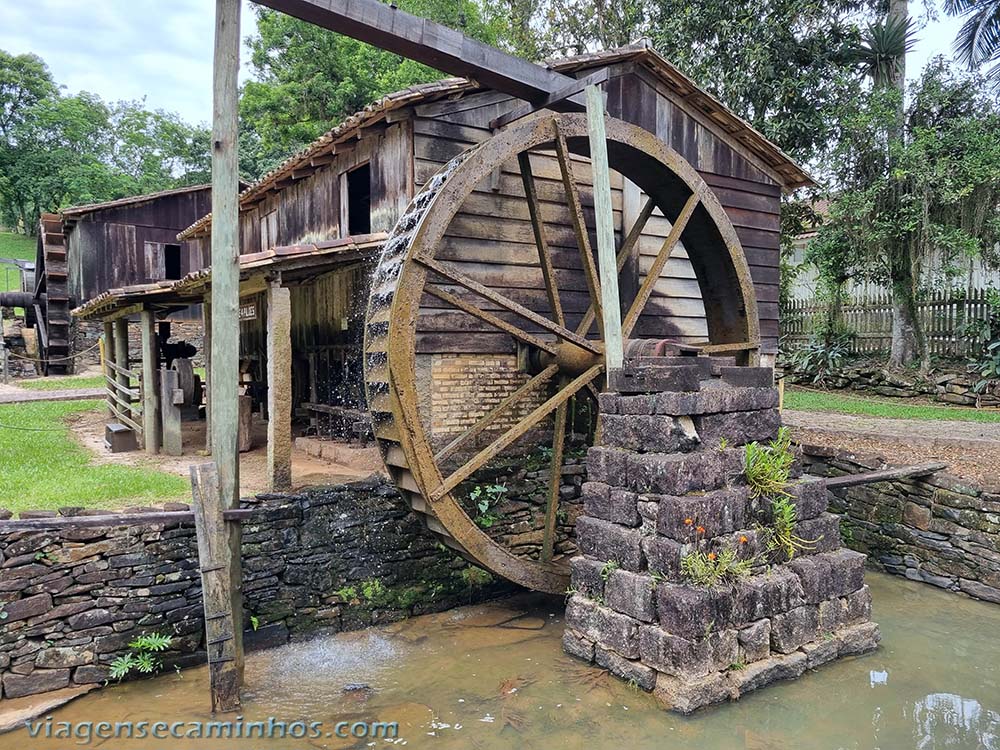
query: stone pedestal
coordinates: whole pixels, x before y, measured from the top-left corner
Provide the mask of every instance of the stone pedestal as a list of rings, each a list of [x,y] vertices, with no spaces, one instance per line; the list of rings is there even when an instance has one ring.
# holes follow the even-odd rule
[[[744,474],[745,443],[773,440],[780,425],[777,390],[770,386],[770,373],[759,368],[729,368],[699,356],[687,367],[674,362],[661,378],[648,371],[633,380],[619,380],[620,388],[639,392],[653,382],[660,388],[675,385],[689,390],[602,394],[602,446],[590,449],[583,515],[575,526],[581,555],[572,560],[572,593],[567,606],[564,648],[568,653],[606,668],[623,679],[655,693],[666,708],[688,713],[708,704],[734,698],[779,679],[792,678],[833,659],[873,650],[879,642],[878,626],[870,621],[871,598],[864,581],[864,556],[841,547],[838,517],[826,512],[827,492],[823,479],[797,477],[788,489],[796,510],[795,536],[810,542],[791,556],[768,548],[771,504],[767,498],[753,498]],[[725,553],[747,563],[744,570],[715,585],[695,585],[683,570],[682,559],[695,553],[713,561]]]

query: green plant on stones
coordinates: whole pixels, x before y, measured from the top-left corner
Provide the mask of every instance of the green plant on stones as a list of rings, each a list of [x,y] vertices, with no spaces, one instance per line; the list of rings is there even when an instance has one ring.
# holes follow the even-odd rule
[[[120,681],[134,671],[143,674],[152,674],[162,669],[162,662],[158,654],[170,648],[173,640],[171,636],[154,633],[139,636],[129,643],[129,651],[113,660],[110,665],[109,678]]]
[[[731,547],[724,547],[718,552],[706,552],[699,549],[686,554],[681,560],[681,574],[694,585],[709,587],[724,583],[730,583],[749,575],[753,565],[753,559],[740,559],[735,549]]]
[[[768,526],[758,528],[758,535],[762,538],[763,546],[766,552],[771,553],[778,552],[783,553],[787,560],[792,560],[796,553],[814,549],[816,544],[822,537],[812,540],[807,540],[795,534],[795,530],[797,523],[797,508],[786,495],[771,500],[772,521]]]
[[[794,462],[794,455],[791,449],[791,437],[789,431],[785,426],[778,430],[777,438],[764,447],[755,441],[745,446],[745,474],[750,493],[752,498],[766,497],[772,499],[781,496],[788,497],[787,489],[791,469]]]
[[[362,582],[361,587],[361,597],[367,602],[373,605],[377,605],[383,603],[387,595],[387,590],[381,579],[373,578]]]
[[[358,600],[358,593],[356,587],[346,585],[333,592],[344,602],[352,602]]]
[[[255,632],[259,629],[260,625],[260,621],[258,617],[252,614],[249,619],[253,631]]]
[[[620,564],[616,561],[610,560],[605,562],[601,569],[600,574],[601,578],[606,582],[616,570],[620,569]]]
[[[474,565],[470,565],[461,571],[460,576],[466,587],[472,589],[484,586],[492,582],[494,577],[487,571]]]
[[[494,509],[499,504],[508,490],[504,484],[490,484],[485,486],[479,485],[474,486],[469,494],[469,499],[475,506],[477,514],[474,520],[481,528],[491,528],[501,517]]]

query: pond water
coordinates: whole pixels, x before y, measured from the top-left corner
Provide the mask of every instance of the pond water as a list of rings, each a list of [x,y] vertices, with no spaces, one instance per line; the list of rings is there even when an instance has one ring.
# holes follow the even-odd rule
[[[685,718],[660,711],[652,697],[561,654],[562,600],[530,596],[410,620],[377,629],[320,638],[248,656],[243,721],[324,722],[306,739],[109,739],[85,741],[29,736],[26,729],[0,736],[0,750],[63,750],[83,746],[120,750],[177,750],[405,747],[416,748],[581,748],[743,750],[868,748],[929,750],[1000,747],[1000,607],[947,594],[925,585],[869,572],[875,618],[881,625],[884,643],[877,653],[828,665],[795,681],[776,684],[741,699]],[[53,733],[58,722],[210,721],[206,669],[200,668],[99,691],[53,712]],[[397,738],[337,738],[334,731],[338,722],[399,722]]]

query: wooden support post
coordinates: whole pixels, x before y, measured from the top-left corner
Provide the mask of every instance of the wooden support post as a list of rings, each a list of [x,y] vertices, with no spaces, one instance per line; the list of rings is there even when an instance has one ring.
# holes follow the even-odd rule
[[[116,363],[116,355],[114,337],[114,326],[112,321],[103,321],[103,336],[101,349],[102,363],[102,370],[106,379],[104,385],[107,396],[107,409],[109,418],[116,419],[117,415],[116,403],[114,397],[116,388],[107,381],[108,378],[117,380],[114,370],[109,366]]]
[[[292,404],[291,339],[291,313],[290,290],[282,286],[279,281],[271,281],[267,294],[267,378],[268,430],[267,461],[268,475],[272,491],[283,491],[291,488],[291,454],[292,446],[291,423]]]
[[[217,466],[223,508],[237,507],[239,494],[237,441],[238,423],[239,340],[240,335],[238,318],[239,296],[238,168],[237,137],[240,0],[216,0],[216,14],[213,91],[211,265],[212,269],[212,313],[211,318],[212,372],[210,397],[212,404],[211,443],[213,459]]]
[[[160,444],[160,440],[157,373],[158,375],[158,354],[154,315],[151,310],[145,309],[141,313],[142,361],[142,407],[144,448],[147,453],[157,454]]]
[[[605,107],[602,89],[590,84],[585,89],[591,164],[593,172],[593,186],[597,235],[597,248],[607,376],[610,382],[612,374],[622,369],[624,356],[616,251],[614,239],[614,225],[605,122]]]
[[[180,405],[183,401],[183,394],[179,388],[178,372],[174,370],[162,369],[159,374],[160,380],[160,396],[163,452],[167,455],[176,456],[181,456],[183,451],[182,430],[182,422]]]
[[[211,396],[212,388],[212,364],[211,357],[212,351],[211,322],[212,318],[210,297],[206,295],[202,304],[203,318],[203,357],[205,365],[205,381],[204,385],[205,399],[205,450],[211,450],[212,400]]]
[[[241,706],[240,692],[243,678],[242,605],[239,538],[240,522],[230,523],[228,528],[223,516],[225,508],[220,490],[218,471],[213,462],[190,466],[192,492],[206,630],[206,647],[209,664],[212,711],[238,711]]]
[[[114,360],[116,365],[120,368],[130,370],[130,364],[128,320],[126,316],[117,319],[113,322],[115,351]],[[118,383],[121,387],[132,389],[133,385],[129,377],[119,373],[116,377]],[[123,400],[131,402],[131,397],[122,392],[120,387],[117,394]],[[132,410],[120,409],[128,419],[134,419]]]

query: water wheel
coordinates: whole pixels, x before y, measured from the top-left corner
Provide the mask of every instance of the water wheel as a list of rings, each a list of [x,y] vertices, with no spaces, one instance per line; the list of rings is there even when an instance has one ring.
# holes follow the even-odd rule
[[[554,544],[566,445],[570,404],[595,397],[604,382],[599,279],[578,176],[589,171],[586,115],[561,113],[518,122],[448,162],[413,200],[388,239],[373,278],[366,325],[365,378],[374,431],[389,472],[403,495],[445,544],[497,574],[531,589],[560,593],[568,586],[567,559]],[[734,230],[717,199],[691,166],[650,132],[616,119],[607,119],[609,167],[637,185],[648,198],[634,226],[623,234],[618,251],[618,270],[628,273],[627,261],[652,213],[658,208],[672,225],[660,251],[641,269],[632,266],[633,284],[621,284],[623,332],[627,341],[645,351],[642,339],[666,339],[673,331],[657,329],[657,316],[646,317],[646,309],[674,248],[682,241],[701,288],[710,343],[720,348],[752,354],[759,342],[756,304],[748,267]],[[508,385],[499,404],[467,403],[462,432],[438,435],[428,405],[428,371],[419,364],[421,345],[441,312],[463,315],[497,335],[509,337],[524,372],[515,385]],[[483,271],[482,257],[465,257],[447,240],[464,204],[502,171],[519,173],[535,244],[533,272],[539,280],[534,290],[520,290]],[[469,498],[469,483],[509,453],[522,457],[533,448],[548,459],[548,497],[537,508],[544,521],[538,550],[517,552],[477,520]],[[576,239],[572,262],[550,247],[533,164],[543,157],[559,168],[545,186],[548,202],[557,186]],[[447,337],[436,336],[436,351],[447,351]],[[488,221],[505,222],[501,214]]]
[[[68,290],[68,274],[66,250],[61,218],[56,214],[41,214],[37,245],[35,280],[36,285],[32,305],[38,331],[39,348],[44,374],[64,374],[71,371],[70,353],[71,345],[71,302]]]

